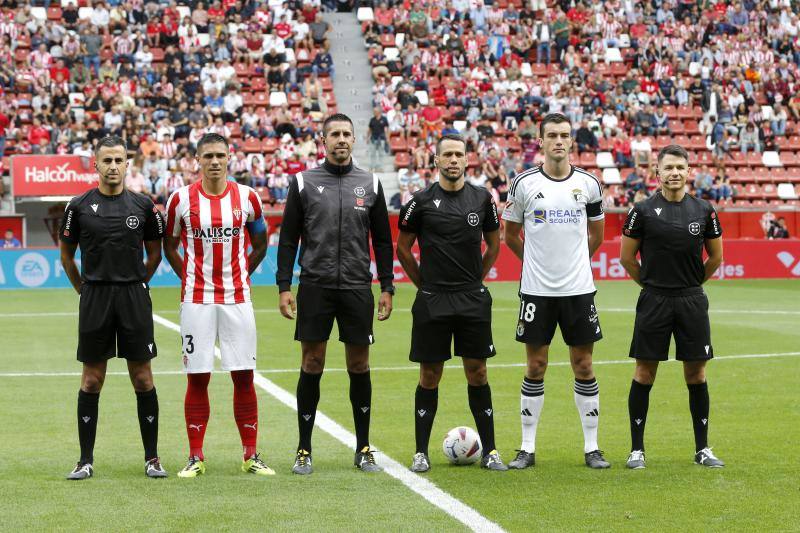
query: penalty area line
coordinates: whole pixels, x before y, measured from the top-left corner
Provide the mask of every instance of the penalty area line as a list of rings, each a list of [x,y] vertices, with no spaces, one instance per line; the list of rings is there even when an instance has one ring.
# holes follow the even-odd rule
[[[478,532],[500,532],[504,531],[499,525],[489,520],[472,508],[441,489],[428,480],[409,471],[406,467],[387,455],[383,454],[382,466],[387,474],[401,482],[408,488],[471,530]],[[320,411],[316,412],[315,425],[349,448],[355,450],[356,442],[355,435]],[[254,375],[254,383],[284,405],[296,412],[296,397],[292,394],[272,382],[256,371]],[[180,333],[179,325],[154,313],[153,320],[168,329]],[[215,348],[216,357],[220,357],[219,349]]]

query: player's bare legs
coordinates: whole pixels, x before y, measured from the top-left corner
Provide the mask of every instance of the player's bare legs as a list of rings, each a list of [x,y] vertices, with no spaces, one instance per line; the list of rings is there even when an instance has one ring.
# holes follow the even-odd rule
[[[373,453],[369,446],[369,436],[372,390],[369,363],[369,345],[360,345],[345,343],[346,364],[350,381],[349,395],[352,407],[356,438],[355,466],[364,471],[378,471],[382,470],[374,461]]]
[[[134,361],[128,360],[127,365],[130,379],[134,389],[137,393],[151,391],[154,387],[151,365],[151,361]]]
[[[549,344],[536,346],[537,345],[526,344],[527,365],[526,374],[526,378],[533,380],[543,380],[547,368],[548,362]]]
[[[100,393],[104,383],[107,367],[107,361],[101,361],[99,362],[84,362],[83,365],[81,380],[81,390],[87,393],[96,394]]]

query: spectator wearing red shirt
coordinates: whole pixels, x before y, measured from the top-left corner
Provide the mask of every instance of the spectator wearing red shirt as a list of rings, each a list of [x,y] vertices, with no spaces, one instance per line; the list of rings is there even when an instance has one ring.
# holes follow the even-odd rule
[[[41,119],[38,117],[33,118],[33,124],[29,130],[27,138],[28,142],[34,147],[38,147],[43,139],[45,142],[50,143],[50,131],[46,127],[42,125]]]
[[[294,153],[286,164],[286,173],[291,176],[293,176],[298,173],[306,170],[306,166],[304,162],[300,161],[300,154]]]
[[[437,139],[440,134],[443,124],[442,122],[443,112],[432,102],[421,111],[421,121],[423,137],[434,140]]]
[[[387,6],[386,2],[382,2],[378,8],[375,10],[374,17],[380,33],[385,33],[394,34],[394,25],[393,25],[395,14],[395,9]]]
[[[53,81],[58,79],[58,74],[60,73],[62,77],[61,80],[69,80],[70,76],[70,71],[65,65],[63,59],[58,59],[55,65],[49,68],[50,77]]]
[[[290,24],[286,21],[286,15],[282,15],[279,22],[275,26],[274,28],[278,37],[285,41],[292,35],[292,28]],[[287,47],[292,45],[287,43]]]

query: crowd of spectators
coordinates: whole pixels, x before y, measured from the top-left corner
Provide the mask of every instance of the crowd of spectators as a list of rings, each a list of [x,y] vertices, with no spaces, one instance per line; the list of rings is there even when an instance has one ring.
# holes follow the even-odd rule
[[[321,19],[321,9],[335,9],[340,2],[329,0],[213,0],[209,5],[197,0],[146,2],[139,0],[66,0],[56,4],[45,0],[44,7],[13,1],[0,4],[0,165],[12,154],[73,154],[90,157],[96,140],[108,134],[120,135],[127,141],[132,162],[127,180],[129,188],[152,195],[161,204],[175,188],[198,179],[198,164],[193,156],[196,143],[205,132],[217,132],[232,140],[230,178],[257,187],[265,202],[283,202],[291,175],[317,163],[320,147],[315,139],[324,114],[336,111],[331,82],[334,71],[329,49],[330,25]]]
[[[375,83],[373,104],[387,121],[387,142],[395,155],[403,198],[435,177],[432,165],[433,139],[444,131],[458,131],[467,137],[471,151],[469,180],[488,186],[499,202],[504,201],[509,180],[520,170],[540,163],[536,124],[546,112],[562,112],[571,119],[576,140],[573,160],[583,167],[612,167],[613,172],[603,172],[607,185],[606,205],[623,207],[652,193],[658,185],[654,170],[654,153],[674,141],[686,145],[692,156],[694,192],[714,201],[770,199],[776,188],[752,190],[739,196],[754,174],[771,175],[762,165],[763,152],[777,152],[778,165],[800,166],[793,150],[800,150],[797,123],[800,118],[800,57],[798,8],[788,0],[608,0],[604,1],[574,0],[444,0],[383,0],[362,17],[365,42],[371,57]],[[596,154],[610,154],[610,164],[601,165]],[[800,169],[794,169],[788,177],[800,183]],[[778,181],[788,174],[775,172]]]

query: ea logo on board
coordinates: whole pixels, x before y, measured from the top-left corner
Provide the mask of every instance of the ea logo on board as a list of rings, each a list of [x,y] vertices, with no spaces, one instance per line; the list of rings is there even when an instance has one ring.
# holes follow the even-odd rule
[[[479,217],[476,213],[472,212],[467,215],[467,221],[470,226],[477,226],[479,222]]]
[[[22,255],[17,259],[15,266],[15,274],[16,278],[20,284],[26,287],[38,287],[45,283],[49,276],[50,272],[50,266],[46,259],[39,253],[30,252]]]
[[[139,221],[138,217],[132,215],[126,218],[126,225],[131,229],[137,229],[139,225]]]
[[[700,224],[697,222],[691,222],[688,227],[690,234],[694,235],[698,235],[700,232]]]

